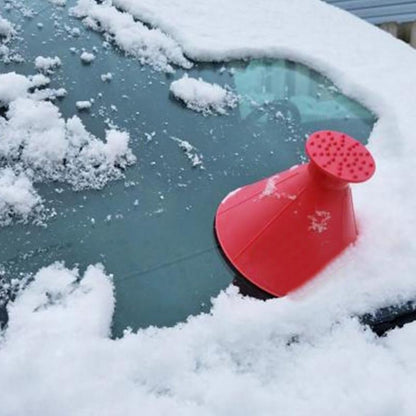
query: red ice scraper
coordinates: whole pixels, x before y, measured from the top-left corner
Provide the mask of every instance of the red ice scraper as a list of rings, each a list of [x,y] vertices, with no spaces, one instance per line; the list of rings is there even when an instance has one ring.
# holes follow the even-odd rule
[[[367,181],[375,173],[375,162],[368,150],[361,143],[347,135],[336,131],[319,131],[311,135],[306,143],[306,153],[310,159],[309,163],[300,165],[232,192],[222,202],[217,211],[215,223],[216,234],[221,248],[229,261],[239,273],[257,287],[274,296],[282,296],[304,284],[347,247],[356,240],[358,232],[354,214],[350,183],[357,183]]]

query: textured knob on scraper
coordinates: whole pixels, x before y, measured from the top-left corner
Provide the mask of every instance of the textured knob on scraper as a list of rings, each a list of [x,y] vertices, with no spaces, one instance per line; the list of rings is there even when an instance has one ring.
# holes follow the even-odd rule
[[[232,192],[222,201],[217,211],[215,222],[215,229],[220,246],[225,256],[238,272],[256,286],[274,296],[282,296],[307,282],[345,249],[356,240],[358,234],[349,183],[359,183],[367,180],[375,173],[375,162],[368,150],[361,143],[345,134],[333,131],[319,131],[310,136],[306,144],[306,152],[310,159],[309,163],[297,166]]]

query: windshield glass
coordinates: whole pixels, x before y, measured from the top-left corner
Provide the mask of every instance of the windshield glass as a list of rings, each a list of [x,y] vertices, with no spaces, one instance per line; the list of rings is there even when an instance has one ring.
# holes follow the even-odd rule
[[[130,132],[132,149],[137,158],[137,163],[125,171],[125,180],[110,183],[101,191],[75,191],[59,183],[42,183],[37,186],[41,195],[57,215],[44,227],[27,224],[16,224],[0,229],[0,260],[6,276],[31,273],[55,261],[64,261],[67,266],[78,266],[82,271],[89,264],[100,262],[114,277],[116,304],[112,333],[117,336],[127,327],[137,328],[152,325],[171,325],[209,308],[210,298],[229,285],[233,276],[218,251],[213,233],[213,220],[218,203],[232,190],[305,161],[304,142],[311,132],[322,129],[341,130],[365,143],[375,121],[374,116],[358,103],[344,96],[328,79],[303,65],[285,60],[255,60],[222,64],[197,63],[187,72],[189,76],[224,86],[239,96],[238,105],[223,115],[205,115],[191,110],[169,93],[170,84],[184,75],[184,70],[178,68],[173,75],[156,72],[104,43],[100,35],[85,29],[79,21],[69,17],[66,10],[39,3],[36,18],[26,19],[20,11],[12,9],[6,17],[21,26],[19,47],[25,62],[0,64],[1,72],[35,73],[33,62],[38,55],[59,56],[63,64],[51,79],[53,88],[65,87],[69,94],[57,104],[65,118],[77,113],[76,102],[93,99],[91,110],[77,112],[89,130],[101,138],[107,125],[115,125]],[[97,56],[91,65],[82,64],[77,54],[84,48]],[[64,26],[80,27],[81,37],[70,36]],[[101,75],[111,72],[111,82],[103,82]]]

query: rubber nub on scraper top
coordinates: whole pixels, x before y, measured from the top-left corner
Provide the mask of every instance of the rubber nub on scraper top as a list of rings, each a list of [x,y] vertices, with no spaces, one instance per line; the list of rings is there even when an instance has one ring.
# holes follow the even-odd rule
[[[257,287],[274,296],[282,296],[306,283],[357,239],[358,234],[349,182],[358,183],[368,180],[375,173],[375,161],[364,145],[344,133],[332,131],[319,131],[310,136],[306,144],[306,152],[310,159],[309,163],[297,166],[232,192],[223,200],[218,209],[215,220],[216,237],[223,254],[239,274]]]
[[[328,175],[336,179],[351,183],[357,183],[366,181],[375,173],[375,163],[373,157],[364,145],[346,134],[334,131],[320,131],[312,134],[307,141],[306,146],[306,152],[312,162]]]

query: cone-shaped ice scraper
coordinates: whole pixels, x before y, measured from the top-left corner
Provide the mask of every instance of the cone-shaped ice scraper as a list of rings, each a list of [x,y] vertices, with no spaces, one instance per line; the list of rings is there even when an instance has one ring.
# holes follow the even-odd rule
[[[298,166],[232,192],[221,202],[216,215],[215,228],[220,246],[225,256],[240,274],[256,286],[275,296],[282,296],[304,284],[347,247],[356,240],[358,234],[349,183],[359,183],[367,180],[375,173],[375,162],[368,150],[359,142],[343,133],[332,131],[319,131],[310,136],[306,144],[306,152],[310,159],[309,163]]]

